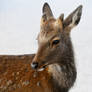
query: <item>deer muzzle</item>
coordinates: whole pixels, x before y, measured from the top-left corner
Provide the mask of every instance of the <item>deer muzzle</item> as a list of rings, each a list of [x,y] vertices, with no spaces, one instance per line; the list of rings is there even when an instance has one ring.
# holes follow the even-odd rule
[[[34,61],[31,63],[31,68],[34,70],[39,71],[43,71],[47,66],[47,64],[42,64],[41,66],[38,62]]]

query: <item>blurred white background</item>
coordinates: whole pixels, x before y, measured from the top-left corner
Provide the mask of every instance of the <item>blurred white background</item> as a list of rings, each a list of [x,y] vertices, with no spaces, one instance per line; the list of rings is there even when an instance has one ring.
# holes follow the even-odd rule
[[[83,5],[83,11],[81,20],[78,26],[72,30],[71,35],[72,40],[74,45],[75,54],[77,70],[78,72],[78,76],[76,82],[74,86],[70,91],[71,92],[91,92],[92,88],[92,61],[91,63],[92,57],[92,22],[92,1],[90,0],[0,0],[0,54],[26,54],[35,53],[37,49],[37,43],[36,39],[37,35],[40,30],[40,20],[42,13],[42,7],[45,1],[49,3],[56,18],[62,13],[66,14],[65,15],[65,17],[70,13],[77,7],[81,4]]]

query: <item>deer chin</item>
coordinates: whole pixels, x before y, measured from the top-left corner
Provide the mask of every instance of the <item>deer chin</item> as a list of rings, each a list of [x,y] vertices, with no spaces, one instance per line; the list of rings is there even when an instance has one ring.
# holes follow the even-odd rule
[[[47,63],[43,65],[36,70],[38,71],[41,72],[39,71],[44,71],[50,64]]]
[[[48,66],[54,64],[52,63],[48,63],[37,69],[37,71],[40,71],[38,72],[43,71],[48,67]]]
[[[36,70],[38,71],[41,72],[39,71],[44,71],[47,66],[48,65],[45,65],[40,68]]]
[[[36,70],[39,72],[44,71],[46,69],[43,67]]]

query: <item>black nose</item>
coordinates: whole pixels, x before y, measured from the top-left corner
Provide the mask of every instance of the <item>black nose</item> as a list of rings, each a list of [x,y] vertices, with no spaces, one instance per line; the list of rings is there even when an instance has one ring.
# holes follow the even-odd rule
[[[37,69],[38,65],[38,63],[37,62],[33,62],[32,64],[31,62],[31,66],[33,69]]]

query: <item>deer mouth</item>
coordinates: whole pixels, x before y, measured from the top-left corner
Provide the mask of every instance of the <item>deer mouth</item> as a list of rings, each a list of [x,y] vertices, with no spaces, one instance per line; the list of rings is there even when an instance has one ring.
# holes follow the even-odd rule
[[[39,64],[37,65],[39,66],[34,69],[39,72],[43,71],[49,67],[47,66],[54,64],[52,63],[46,63],[41,65]],[[32,65],[31,64],[31,66],[32,66]]]
[[[41,67],[36,70],[38,71],[41,72],[39,71],[44,71],[48,65],[45,65]]]
[[[37,69],[38,72],[39,70],[39,72],[43,71],[47,68],[49,64],[46,64]]]
[[[44,71],[45,69],[45,67],[43,67],[36,70],[38,71],[41,72],[39,71]]]
[[[45,64],[36,70],[40,72],[41,71],[43,71],[50,65],[54,63],[47,63]]]

